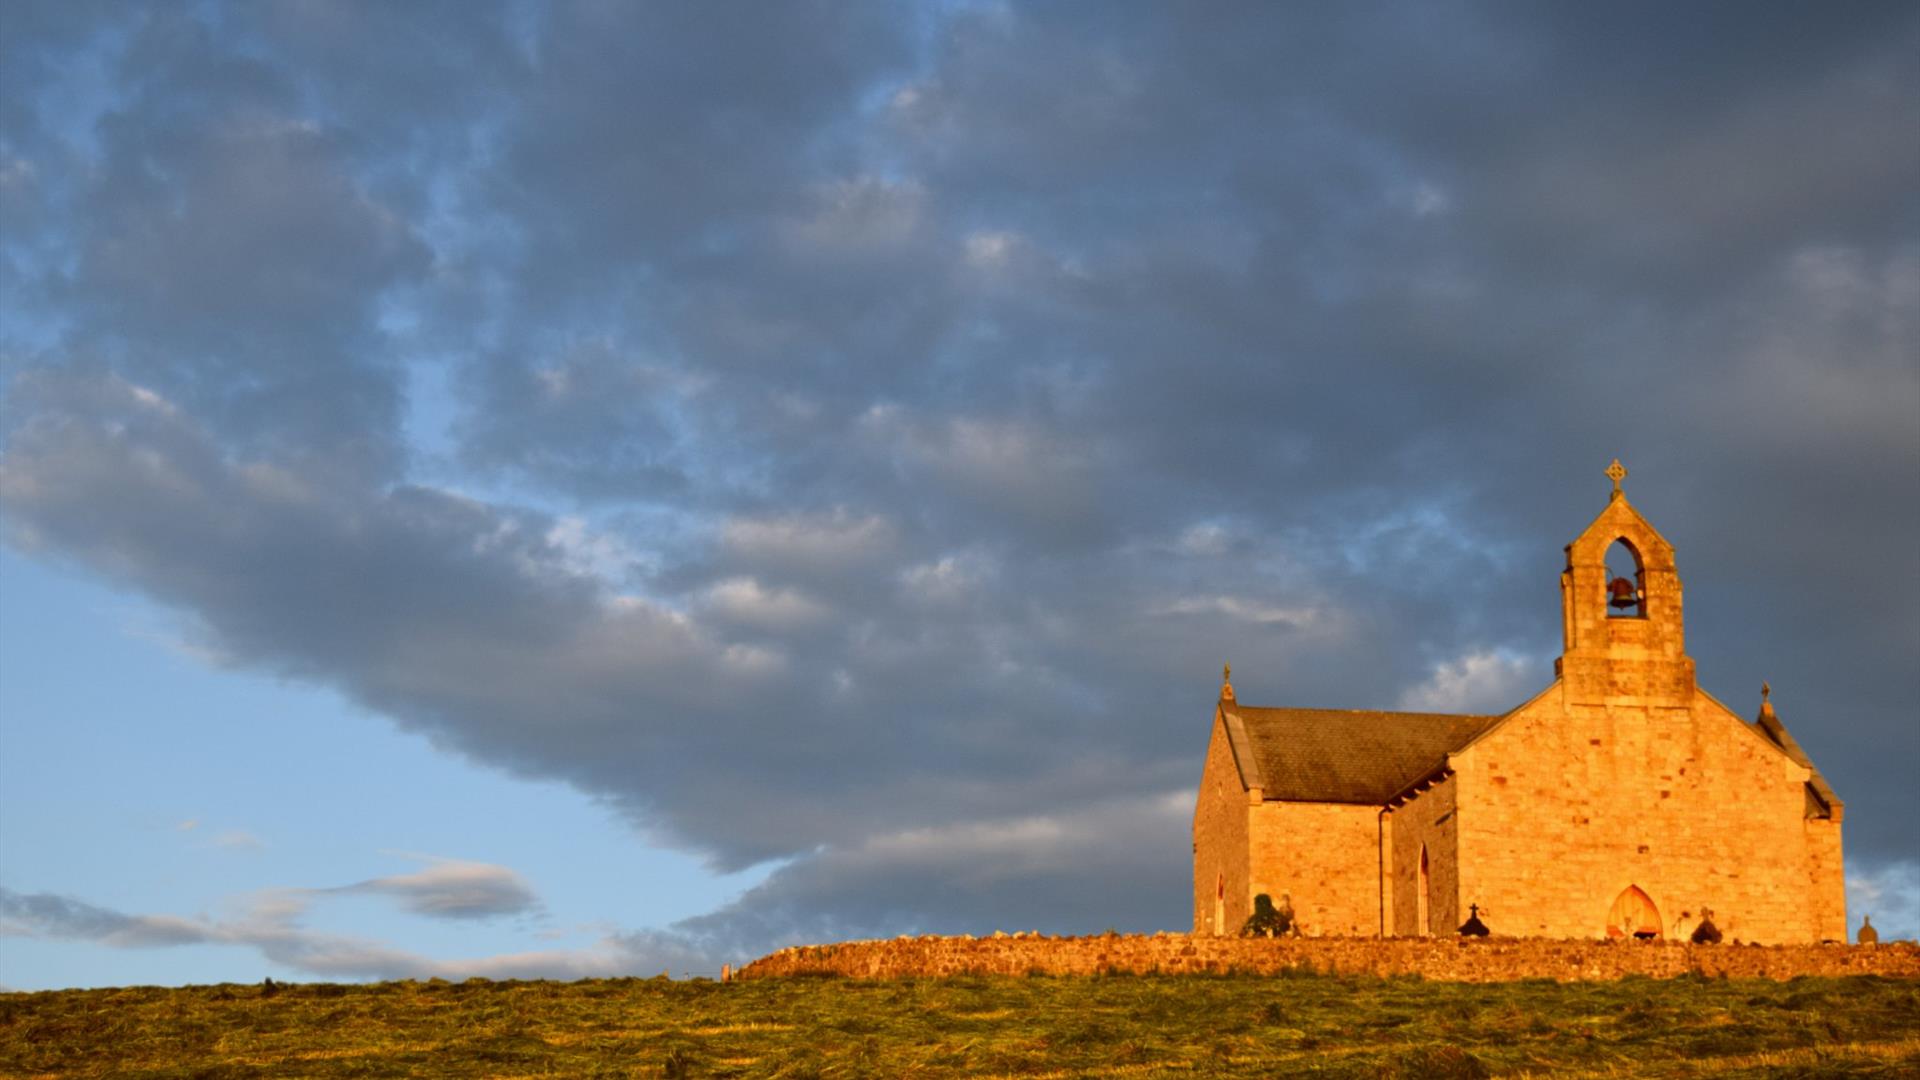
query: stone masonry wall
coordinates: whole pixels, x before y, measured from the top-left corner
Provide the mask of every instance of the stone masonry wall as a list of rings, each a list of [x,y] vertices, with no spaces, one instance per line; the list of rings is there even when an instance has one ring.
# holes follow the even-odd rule
[[[1378,934],[1381,917],[1379,891],[1379,808],[1375,806],[1268,801],[1249,808],[1250,894],[1268,893],[1278,905],[1284,893],[1290,895],[1299,931],[1309,936]]]
[[[1559,693],[1549,693],[1453,759],[1459,785],[1460,900],[1480,903],[1491,921],[1519,933],[1547,937],[1583,937],[1604,935],[1608,910],[1621,891],[1636,885],[1654,901],[1668,937],[1684,937],[1706,906],[1727,938],[1766,943],[1813,943],[1825,938],[1844,939],[1844,908],[1834,911],[1839,869],[1815,867],[1804,819],[1806,771],[1702,693],[1680,708],[1612,701],[1604,705],[1568,704]],[[1815,873],[1833,878],[1816,890]]]
[[[1429,870],[1428,895],[1430,933],[1443,936],[1451,934],[1465,919],[1459,887],[1458,838],[1458,776],[1443,781],[1392,813],[1392,894],[1394,905],[1391,933],[1404,936],[1420,936],[1419,916],[1420,892],[1419,868],[1422,845],[1427,849]]]
[[[1811,915],[1816,938],[1820,940],[1847,941],[1847,926],[1844,870],[1842,859],[1841,822],[1822,818],[1805,819],[1806,844],[1809,856],[1809,881]]]
[[[1220,714],[1216,712],[1196,804],[1193,831],[1194,867],[1194,934],[1237,932],[1250,914],[1251,904],[1248,882],[1248,839],[1249,795],[1242,786]],[[1225,902],[1216,906],[1216,888],[1224,877]],[[1214,926],[1217,910],[1221,915],[1221,927]]]
[[[1690,974],[1783,980],[1801,976],[1876,975],[1920,979],[1920,946],[1907,942],[1871,947],[1840,945],[1757,946],[1694,946],[1686,943],[1433,938],[1298,938],[1266,939],[1158,934],[1153,936],[1044,937],[1036,935],[904,938],[788,948],[755,961],[737,972],[738,979],[820,974],[860,978],[913,978],[969,974],[1078,976],[1108,974],[1243,973],[1269,975],[1287,971],[1381,975],[1417,975],[1441,981],[1485,982],[1540,978],[1562,981],[1609,980],[1630,976],[1671,977]]]

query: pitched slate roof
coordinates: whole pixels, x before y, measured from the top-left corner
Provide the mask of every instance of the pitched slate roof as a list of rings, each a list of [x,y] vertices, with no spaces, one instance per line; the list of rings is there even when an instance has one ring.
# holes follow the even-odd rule
[[[1445,755],[1460,748],[1500,718],[1495,716],[1318,709],[1258,708],[1226,702],[1221,705],[1229,737],[1245,786],[1261,788],[1264,798],[1295,801],[1382,805],[1444,762]]]

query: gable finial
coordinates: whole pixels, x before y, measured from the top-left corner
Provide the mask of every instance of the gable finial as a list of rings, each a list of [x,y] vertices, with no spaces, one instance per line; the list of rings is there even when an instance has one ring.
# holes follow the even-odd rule
[[[1628,474],[1627,470],[1616,457],[1604,472],[1611,480],[1613,485],[1610,500],[1620,499],[1623,494],[1621,483]]]
[[[1235,693],[1230,681],[1231,671],[1231,666],[1230,662],[1223,664],[1223,681],[1221,693],[1221,701],[1235,701]]]
[[[1762,689],[1762,693],[1763,703],[1766,703],[1770,697],[1770,683],[1763,680]]]

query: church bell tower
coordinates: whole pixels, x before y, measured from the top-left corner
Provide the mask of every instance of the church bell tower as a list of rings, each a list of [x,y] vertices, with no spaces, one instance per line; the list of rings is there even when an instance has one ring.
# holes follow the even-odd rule
[[[1685,653],[1682,586],[1675,569],[1672,546],[1632,507],[1621,488],[1628,471],[1616,459],[1606,471],[1614,486],[1607,507],[1567,549],[1567,565],[1561,577],[1564,646],[1556,665],[1569,704],[1633,704],[1686,707],[1695,693],[1694,663]]]

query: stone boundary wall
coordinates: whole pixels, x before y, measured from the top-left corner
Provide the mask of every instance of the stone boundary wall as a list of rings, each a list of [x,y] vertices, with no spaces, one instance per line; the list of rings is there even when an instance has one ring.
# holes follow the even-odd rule
[[[1485,982],[1540,978],[1560,981],[1609,980],[1636,975],[1663,978],[1687,975],[1784,980],[1800,976],[1876,975],[1920,979],[1920,945],[1904,942],[1878,946],[1822,945],[1769,946],[1501,938],[1304,938],[1254,939],[1166,934],[1050,937],[1033,934],[997,935],[987,938],[930,936],[790,947],[750,963],[732,975],[736,978],[823,975],[863,978],[932,977],[963,974],[1048,975],[1239,973],[1269,975],[1290,972],[1420,976],[1441,981]]]

